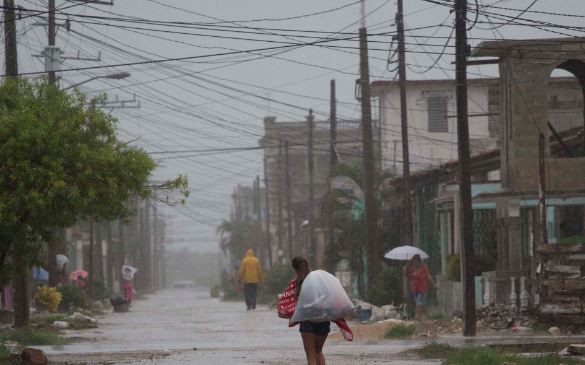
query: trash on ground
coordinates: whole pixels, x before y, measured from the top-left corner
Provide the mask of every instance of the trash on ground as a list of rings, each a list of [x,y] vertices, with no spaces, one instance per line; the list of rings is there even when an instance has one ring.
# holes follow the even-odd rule
[[[68,322],[64,321],[54,321],[52,324],[53,327],[59,329],[66,329],[70,327],[70,325]]]
[[[68,320],[73,321],[81,322],[94,323],[94,324],[97,323],[97,320],[93,318],[82,314],[83,313],[76,312],[72,315],[67,317]]]

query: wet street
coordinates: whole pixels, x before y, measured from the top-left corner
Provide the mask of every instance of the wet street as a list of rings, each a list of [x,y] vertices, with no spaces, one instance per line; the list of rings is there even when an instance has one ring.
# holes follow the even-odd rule
[[[130,313],[109,313],[99,319],[99,328],[93,330],[67,331],[68,336],[77,338],[74,344],[63,346],[42,348],[49,356],[52,363],[64,364],[200,364],[304,364],[304,354],[298,328],[287,328],[287,321],[277,317],[274,310],[261,306],[256,311],[246,311],[243,302],[225,302],[211,298],[207,289],[169,289],[134,303]],[[398,355],[401,351],[421,344],[410,341],[368,341],[357,338],[353,343],[329,338],[324,351],[329,364],[375,364],[418,365],[437,364],[437,362],[414,362]],[[332,324],[332,333],[337,332],[336,326]]]

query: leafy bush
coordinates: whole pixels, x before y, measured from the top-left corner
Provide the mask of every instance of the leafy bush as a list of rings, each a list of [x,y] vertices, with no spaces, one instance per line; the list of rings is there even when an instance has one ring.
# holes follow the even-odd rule
[[[414,334],[416,330],[416,329],[415,325],[396,325],[391,327],[390,327],[385,334],[385,338],[392,339],[404,339],[411,338]]]
[[[10,351],[6,346],[5,344],[1,343],[0,344],[0,364],[3,364],[10,363],[8,362],[11,356],[11,352]]]
[[[390,267],[385,267],[374,279],[373,283],[368,289],[366,293],[366,301],[375,305],[380,306],[400,302],[402,298],[402,274],[398,268]]]
[[[23,328],[21,329],[11,329],[0,332],[0,343],[4,343],[9,341],[13,341],[23,346],[38,346],[61,345],[65,344],[67,341],[58,335],[56,332],[30,328]]]
[[[210,288],[210,296],[213,298],[219,298],[220,296],[220,287],[217,285],[216,285]]]
[[[59,291],[62,297],[61,306],[62,311],[68,311],[79,308],[88,308],[90,304],[90,299],[89,297],[83,288],[72,284],[68,284],[59,288]]]
[[[482,347],[469,347],[456,351],[447,357],[443,364],[448,365],[500,365],[504,363],[511,363],[519,365],[558,365],[565,364],[569,365],[584,364],[581,360],[569,358],[561,358],[557,356],[544,355],[541,357],[523,357],[511,354],[502,353],[494,349]]]
[[[278,264],[274,266],[264,274],[264,282],[261,288],[259,299],[260,302],[266,304],[275,304],[278,295],[284,291],[295,274],[293,269],[290,264]]]
[[[57,311],[61,302],[62,297],[55,287],[39,286],[36,295],[35,299],[37,307],[42,310],[47,310],[53,313]]]
[[[108,297],[108,291],[107,291],[105,283],[102,281],[95,281],[92,283],[88,283],[89,285],[89,294],[92,300],[100,300],[107,299]]]

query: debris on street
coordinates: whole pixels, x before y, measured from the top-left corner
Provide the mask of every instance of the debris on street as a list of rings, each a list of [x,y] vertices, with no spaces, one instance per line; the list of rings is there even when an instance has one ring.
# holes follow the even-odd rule
[[[519,331],[523,328],[532,328],[537,321],[536,318],[526,313],[520,312],[505,305],[499,305],[491,304],[477,310],[478,328],[488,330],[498,330],[511,329],[514,327]]]

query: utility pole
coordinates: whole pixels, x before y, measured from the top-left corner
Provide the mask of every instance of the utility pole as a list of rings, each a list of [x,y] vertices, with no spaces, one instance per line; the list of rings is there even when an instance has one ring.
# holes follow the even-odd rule
[[[278,260],[281,264],[284,257],[280,255],[281,250],[283,250],[284,246],[284,230],[283,226],[282,203],[282,174],[283,142],[279,140],[278,155],[278,165],[277,163],[278,175],[277,182],[278,186],[277,193],[278,191],[277,202],[277,216],[278,222],[277,226],[278,232]]]
[[[330,178],[337,164],[337,153],[336,149],[337,137],[337,128],[336,105],[336,87],[335,80],[331,80],[330,85]],[[335,230],[334,213],[333,209],[329,207],[328,227],[329,247],[333,247],[335,240]],[[328,183],[328,190],[331,191],[331,185]]]
[[[336,84],[335,80],[331,80],[330,85],[330,139],[330,167],[334,167],[337,163],[337,151],[336,147],[337,141],[337,128],[336,105]]]
[[[47,52],[46,56],[50,57],[51,62],[45,62],[45,67],[48,72],[48,80],[51,85],[55,86],[56,82],[56,77],[53,66],[55,63],[53,59],[57,54],[58,50],[55,50],[56,27],[55,20],[55,0],[48,0],[48,43],[49,47],[44,51]],[[58,279],[57,276],[57,266],[56,257],[58,250],[56,245],[64,245],[64,242],[50,242],[48,248],[48,261],[49,283],[50,286],[57,286]],[[50,67],[46,67],[50,64]]]
[[[148,293],[153,291],[153,249],[152,237],[151,214],[151,201],[148,197],[145,202],[144,227],[144,239],[143,243],[146,249],[146,261],[147,262],[143,263],[145,270],[144,274],[145,276],[145,289]]]
[[[30,319],[30,266],[26,259],[18,255],[15,267],[12,273],[12,280],[14,288],[14,327],[19,328],[28,326]],[[5,62],[5,74],[11,79],[17,80],[18,76],[17,44],[14,0],[3,0],[4,30]]]
[[[4,11],[4,29],[5,61],[5,74],[11,78],[16,78],[18,75],[17,48],[16,33],[16,28],[15,13],[14,0],[3,0]]]
[[[288,255],[291,260],[294,254],[293,236],[292,219],[292,208],[291,197],[292,193],[290,171],[289,148],[289,143],[287,139],[285,142],[285,175],[286,197],[287,212],[288,248]]]
[[[272,266],[272,256],[271,243],[270,220],[270,211],[269,188],[269,183],[267,167],[267,157],[264,157],[264,174],[265,196],[266,222],[266,237],[265,241],[266,249],[266,253],[268,261],[268,267],[271,268]]]
[[[545,138],[543,134],[540,134],[539,139],[539,219],[540,225],[539,230],[540,236],[538,242],[539,245],[543,245],[547,243],[546,210],[546,186],[545,153]]]
[[[262,212],[261,195],[260,182],[260,178],[258,174],[253,182],[254,190],[254,210],[255,210],[257,233],[254,238],[254,242],[252,244],[254,248],[255,252],[258,252],[260,256],[258,257],[262,258],[260,249],[262,240]]]
[[[88,272],[88,293],[90,297],[93,295],[93,291],[94,285],[93,285],[95,278],[95,237],[94,233],[95,227],[95,223],[92,217],[89,221],[89,237]]]
[[[467,41],[467,27],[466,23],[467,11],[467,0],[455,0],[456,23],[456,89],[457,111],[458,147],[459,167],[460,217],[461,227],[461,267],[464,290],[463,305],[464,328],[463,332],[464,336],[476,336],[476,329],[475,296],[473,230],[473,225],[470,168],[470,151],[469,140],[467,82],[467,60],[469,49]]]
[[[315,222],[314,221],[315,217],[314,184],[314,118],[312,109],[310,109],[307,119],[308,123],[308,181],[309,206],[308,213],[308,229],[307,254],[310,264],[316,265],[316,251],[314,237]]]
[[[403,159],[403,239],[404,244],[413,244],[412,225],[412,216],[410,196],[410,179],[408,125],[406,81],[405,42],[403,0],[397,0],[397,7],[396,22],[398,37],[399,73],[400,101],[401,111],[401,131]]]
[[[376,201],[374,193],[374,182],[375,176],[373,142],[373,136],[371,114],[371,100],[368,57],[367,32],[365,28],[359,28],[360,54],[360,72],[362,119],[362,135],[364,190],[365,208],[365,244],[367,264],[366,275],[368,285],[371,285],[374,277],[379,271],[380,258],[378,256],[376,241],[377,237],[377,216]]]
[[[106,281],[108,290],[113,291],[113,287],[114,279],[113,275],[114,261],[113,239],[112,230],[112,223],[113,222],[109,221],[105,223],[106,225],[106,233],[107,251],[106,274]]]
[[[48,3],[48,48],[44,51],[49,51],[48,57],[52,60],[50,61],[51,67],[61,60],[55,58],[60,51],[55,47],[56,43],[56,31],[55,12],[56,8],[55,4],[55,0],[49,0]],[[56,84],[56,75],[54,67],[47,69],[49,82],[52,86]]]

